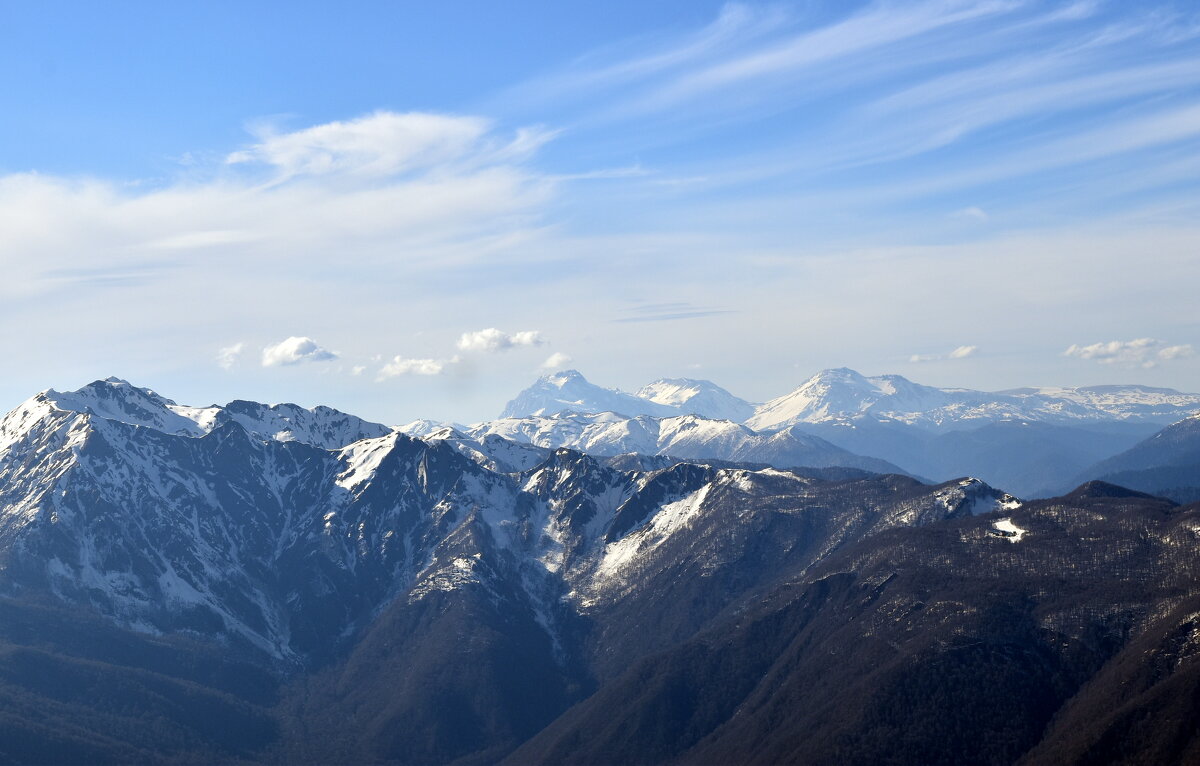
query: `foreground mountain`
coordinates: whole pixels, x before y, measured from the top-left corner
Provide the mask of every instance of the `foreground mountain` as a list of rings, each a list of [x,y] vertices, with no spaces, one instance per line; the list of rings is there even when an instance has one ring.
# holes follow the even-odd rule
[[[1091,485],[1072,495],[981,518],[961,517],[921,528],[901,527],[864,538],[806,572],[781,577],[770,594],[674,647],[621,668],[593,694],[512,754],[510,763],[809,763],[976,764],[1191,763],[1200,755],[1200,739],[1193,723],[1200,712],[1200,656],[1196,654],[1200,508],[1178,509],[1171,503],[1106,485]]]
[[[145,389],[110,379],[69,394],[39,394],[2,420],[0,437],[0,757],[17,762],[540,763],[1028,763],[1186,762],[1196,754],[1195,713],[1200,683],[1194,615],[1200,610],[1200,510],[1097,482],[1057,499],[1025,503],[974,478],[927,485],[911,477],[842,467],[781,469],[676,456],[602,456],[441,427],[419,440],[394,430],[327,448],[270,432],[268,411],[301,420],[294,411],[246,403],[204,418]],[[704,418],[579,417],[580,430],[618,428],[679,452],[710,427],[731,440],[777,438]],[[543,427],[525,417],[513,421],[513,435]],[[571,419],[543,418],[552,429]]]
[[[323,406],[307,409],[294,404],[267,405],[240,400],[221,406],[195,407],[180,405],[147,388],[140,388],[118,378],[112,377],[89,384],[76,391],[64,393],[49,389],[34,396],[0,422],[0,450],[22,434],[22,428],[52,410],[83,414],[176,435],[201,436],[234,421],[255,437],[285,442],[295,441],[327,449],[344,446],[358,440],[385,435],[393,429]]]
[[[442,438],[424,442],[393,431],[333,449],[253,434],[235,417],[175,420],[160,411],[180,406],[121,381],[100,381],[68,395],[37,395],[3,420],[0,466],[0,600],[19,611],[74,610],[137,647],[140,635],[194,643],[286,677],[310,679],[287,695],[276,746],[324,755],[313,760],[449,761],[466,755],[491,760],[514,748],[594,686],[597,670],[687,638],[744,595],[770,582],[788,562],[805,569],[846,543],[887,528],[1013,505],[1016,501],[976,481],[929,487],[906,477],[728,468],[680,463],[649,471],[621,471],[572,450],[532,453],[538,461],[514,472],[491,470]],[[178,681],[143,672],[132,650],[99,658],[118,683],[120,706],[138,716],[137,697]],[[73,740],[21,717],[34,753],[38,742],[102,751],[119,760],[143,752],[127,742],[106,751],[99,730],[86,728]],[[279,691],[270,683],[253,699],[229,699],[230,715],[262,716],[261,702]],[[305,735],[333,715],[347,738]],[[255,725],[228,747],[245,748],[274,728]],[[75,667],[70,647],[55,650],[46,661]],[[40,695],[26,676],[10,676],[19,694]],[[377,699],[386,701],[371,718],[350,711]],[[185,741],[202,735],[190,729],[165,736]],[[443,689],[444,703],[430,700],[430,689]],[[171,750],[150,736],[150,750]],[[631,621],[657,627],[630,632]],[[214,700],[231,693],[218,684]]]
[[[1184,502],[1200,501],[1200,416],[1194,416],[1171,425],[1126,451],[1091,466],[1079,475],[1087,479],[1101,479]]]

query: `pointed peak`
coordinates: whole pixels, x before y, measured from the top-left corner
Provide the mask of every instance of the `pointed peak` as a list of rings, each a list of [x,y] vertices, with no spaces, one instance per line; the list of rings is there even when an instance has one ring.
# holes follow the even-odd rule
[[[853,369],[846,367],[824,369],[813,376],[812,380],[856,381],[864,381],[868,380],[865,376]]]
[[[1076,500],[1109,498],[1128,499],[1126,498],[1158,500],[1164,502],[1172,502],[1161,497],[1138,491],[1100,480],[1092,480],[1081,485],[1064,497],[1068,499]]]
[[[568,369],[548,373],[543,375],[541,379],[561,386],[566,383],[576,381],[587,382],[585,377],[578,371],[573,369]]]
[[[50,389],[47,393],[63,395],[88,396],[97,396],[105,398],[112,398],[118,396],[126,397],[145,398],[161,404],[176,404],[171,400],[167,399],[151,389],[138,386],[124,379],[113,376],[95,380],[83,386],[79,390],[68,392],[60,392]]]
[[[875,376],[875,379],[882,380],[895,383],[898,382],[910,385],[918,385],[920,384],[915,384],[909,379],[901,375],[893,373]]]

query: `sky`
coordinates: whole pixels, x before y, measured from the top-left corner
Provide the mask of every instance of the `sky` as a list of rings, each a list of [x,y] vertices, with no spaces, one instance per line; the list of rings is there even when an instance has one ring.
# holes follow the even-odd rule
[[[573,367],[598,384],[631,390],[660,377],[707,378],[754,402],[785,394],[822,368],[848,366],[867,374],[896,373],[925,384],[997,390],[1021,386],[1132,383],[1200,390],[1200,9],[1192,2],[937,0],[874,2],[543,1],[410,3],[0,2],[0,410],[50,386],[64,391],[112,374],[196,406],[242,399],[332,406],[390,424],[422,417],[468,423],[495,416],[510,397],[549,370]]]

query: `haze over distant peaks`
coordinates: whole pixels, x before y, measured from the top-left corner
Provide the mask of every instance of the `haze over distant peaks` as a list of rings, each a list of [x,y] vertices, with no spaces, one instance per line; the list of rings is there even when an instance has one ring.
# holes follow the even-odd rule
[[[737,423],[743,422],[754,413],[755,406],[710,381],[681,378],[664,378],[644,386],[636,392],[636,396],[660,404],[677,408],[683,412],[717,420],[728,420]]]
[[[502,418],[552,415],[564,412],[578,412],[587,413],[614,412],[631,417],[643,416],[667,417],[683,414],[698,414],[705,417],[731,419],[727,415],[753,411],[753,406],[710,382],[678,379],[656,381],[633,394],[594,385],[576,370],[565,370],[544,375],[509,402],[501,414]]]
[[[992,393],[961,388],[938,388],[915,383],[899,375],[864,376],[846,367],[821,371],[792,392],[762,404],[745,423],[756,430],[770,430],[800,423],[819,423],[839,420],[886,419],[935,430],[977,426],[992,422],[1016,420],[1055,423],[1073,423],[1112,421],[1170,423],[1200,410],[1200,395],[1138,385],[1024,388]]]
[[[820,371],[790,392],[757,406],[706,380],[659,379],[632,394],[591,384],[575,369],[545,375],[509,402],[501,417],[547,416],[565,412],[593,413],[615,412],[628,417],[646,415],[661,417],[690,414],[742,423],[757,431],[773,431],[795,425],[868,420],[889,420],[937,431],[979,426],[998,421],[1025,421],[1072,424],[1115,421],[1169,424],[1200,410],[1200,395],[1138,385],[1023,388],[997,392],[926,386],[894,374],[868,377],[846,367]]]

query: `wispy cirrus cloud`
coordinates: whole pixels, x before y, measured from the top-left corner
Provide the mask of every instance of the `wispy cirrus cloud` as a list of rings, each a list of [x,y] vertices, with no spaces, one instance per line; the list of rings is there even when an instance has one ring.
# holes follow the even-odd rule
[[[229,370],[235,365],[242,355],[245,350],[245,343],[239,342],[232,345],[219,349],[217,356],[217,363],[222,369]]]
[[[791,187],[825,192],[845,190],[845,198],[892,205],[967,188],[993,188],[1029,176],[1079,175],[1079,167],[1138,155],[1144,179],[1180,161],[1142,156],[1163,146],[1200,138],[1200,130],[1189,116],[1189,93],[1200,97],[1200,53],[1194,36],[1179,31],[1200,27],[1200,18],[1181,8],[1151,8],[1084,2],[1045,5],[1017,0],[931,0],[912,3],[846,3],[843,13],[794,14],[760,6],[738,6],[714,22],[721,34],[707,27],[641,54],[627,50],[623,59],[607,57],[572,75],[578,83],[604,72],[622,72],[573,122],[575,132],[612,131],[614,123],[636,123],[638,137],[650,148],[686,137],[689,142],[718,141],[740,147],[735,137],[746,125],[775,113],[796,111],[797,127],[710,163],[702,175],[694,164],[678,171],[649,163],[644,188],[668,189],[673,176],[704,177],[703,192],[789,178]],[[1095,184],[1087,192],[1097,197],[1121,193],[1124,185]],[[1041,41],[1041,53],[1030,54],[1033,41]],[[671,65],[639,65],[650,60]]]
[[[321,340],[336,339],[347,369],[407,377],[414,409],[422,392],[453,388],[430,379],[456,369],[447,354],[465,326],[536,327],[553,315],[555,347],[587,349],[636,381],[660,365],[702,362],[715,377],[743,375],[753,387],[786,347],[810,368],[847,363],[880,370],[896,361],[896,348],[931,349],[953,315],[956,332],[995,353],[955,368],[963,383],[990,387],[989,369],[1014,386],[1059,375],[1062,348],[1093,331],[1097,337],[1187,337],[1200,209],[1200,24],[1188,3],[919,0],[911,3],[819,0],[807,4],[733,3],[701,22],[646,28],[465,108],[448,97],[445,112],[367,111],[320,123],[253,122],[244,143],[199,145],[176,175],[139,179],[46,172],[0,174],[0,328],[12,335],[34,322],[51,341],[25,351],[31,370],[67,356],[39,348],[82,348],[90,367],[118,354],[218,372],[210,352],[223,341],[303,326]],[[1183,386],[1197,363],[1182,346],[1163,345],[1133,363],[1153,362]],[[398,328],[440,339],[412,357],[365,360],[396,343]],[[530,364],[498,354],[485,362],[489,376]],[[482,372],[486,337],[459,351]],[[1125,361],[1092,370],[1117,377]],[[463,400],[445,393],[447,414]]]
[[[976,355],[978,351],[978,346],[972,345],[962,345],[944,354],[915,354],[909,357],[909,363],[920,363],[938,361],[956,360],[965,359]]]
[[[633,323],[666,321],[705,318],[733,312],[727,309],[696,305],[688,302],[642,303],[626,310],[627,315],[611,320],[617,323]]]

